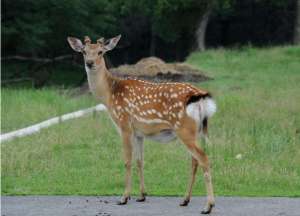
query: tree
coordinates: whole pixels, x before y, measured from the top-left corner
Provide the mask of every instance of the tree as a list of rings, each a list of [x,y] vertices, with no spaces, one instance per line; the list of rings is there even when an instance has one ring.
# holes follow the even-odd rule
[[[210,17],[212,12],[212,9],[209,5],[205,12],[203,15],[199,20],[198,22],[195,36],[196,40],[196,50],[200,51],[204,51],[205,49],[205,41],[206,31],[209,20]]]
[[[294,32],[294,38],[293,40],[294,44],[300,44],[300,0],[297,0],[296,7],[295,25]]]
[[[207,1],[203,1],[203,7],[201,7],[202,11],[203,12],[199,11],[202,15],[198,20],[195,33],[196,45],[195,50],[202,51],[206,50],[206,43],[205,39],[207,27],[210,19],[213,14],[218,14],[221,16],[228,16],[228,15],[233,13],[233,9],[235,2],[235,0],[209,0]]]

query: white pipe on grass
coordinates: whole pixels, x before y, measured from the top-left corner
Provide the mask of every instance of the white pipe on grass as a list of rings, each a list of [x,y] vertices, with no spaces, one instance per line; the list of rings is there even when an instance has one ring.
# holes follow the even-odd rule
[[[5,141],[8,141],[18,137],[21,137],[29,135],[35,133],[39,132],[41,129],[46,128],[55,124],[72,119],[81,117],[88,114],[93,112],[106,110],[106,107],[102,104],[97,105],[97,106],[77,111],[70,113],[57,117],[55,117],[37,124],[21,129],[3,134],[0,135],[0,139],[1,143]]]

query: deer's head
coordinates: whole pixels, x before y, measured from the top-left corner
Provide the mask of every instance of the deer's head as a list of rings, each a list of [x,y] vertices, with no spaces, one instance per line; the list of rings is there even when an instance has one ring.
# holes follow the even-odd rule
[[[103,38],[98,39],[96,44],[91,43],[91,39],[87,36],[85,36],[84,43],[84,44],[80,41],[82,40],[72,37],[68,37],[67,39],[72,49],[77,52],[81,52],[83,54],[85,65],[86,71],[97,70],[103,61],[103,55],[108,51],[113,49],[117,44],[121,37],[121,35],[116,36],[116,37],[106,40]]]

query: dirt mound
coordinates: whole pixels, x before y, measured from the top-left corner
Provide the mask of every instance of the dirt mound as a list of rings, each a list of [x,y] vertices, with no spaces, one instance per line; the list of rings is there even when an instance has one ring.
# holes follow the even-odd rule
[[[162,60],[158,58],[154,57],[147,57],[149,58],[144,58],[139,61],[133,65],[122,65],[116,68],[111,68],[110,71],[115,75],[121,77],[136,77],[149,80],[162,81],[186,81],[195,82],[204,81],[210,79],[210,78],[206,76],[200,71],[194,68],[187,64],[181,63],[166,63]]]

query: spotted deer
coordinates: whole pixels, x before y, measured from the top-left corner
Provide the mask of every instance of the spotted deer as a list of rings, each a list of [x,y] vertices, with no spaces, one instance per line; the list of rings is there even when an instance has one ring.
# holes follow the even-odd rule
[[[207,135],[208,123],[208,118],[212,116],[216,110],[216,105],[210,94],[206,91],[185,83],[155,83],[137,79],[121,79],[112,75],[107,69],[103,55],[114,48],[122,36],[120,35],[108,40],[98,39],[96,43],[91,43],[90,38],[86,36],[83,43],[79,39],[72,37],[68,37],[67,39],[72,49],[83,54],[89,87],[93,95],[106,106],[108,111],[120,134],[123,142],[123,152],[126,171],[125,182],[125,191],[121,199],[118,204],[123,205],[127,203],[130,198],[131,186],[131,173],[132,159],[134,155],[137,162],[138,172],[140,180],[140,196],[136,201],[141,202],[146,200],[146,194],[144,185],[143,162],[143,144],[144,138],[148,138],[165,143],[171,141],[177,137],[181,140],[191,154],[192,165],[190,179],[185,197],[179,206],[187,206],[190,200],[193,186],[198,165],[203,169],[207,195],[207,204],[201,213],[206,214],[210,213],[215,203],[214,199],[210,168],[208,158],[205,153],[196,143],[198,135]]]

